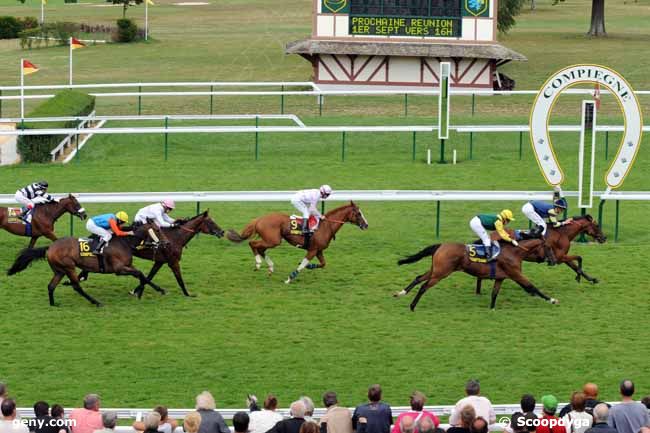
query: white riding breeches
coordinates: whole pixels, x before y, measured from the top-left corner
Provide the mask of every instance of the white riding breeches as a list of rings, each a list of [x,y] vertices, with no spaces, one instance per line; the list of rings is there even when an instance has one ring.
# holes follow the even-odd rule
[[[478,235],[482,242],[485,247],[491,246],[491,243],[489,235],[486,230],[481,223],[480,219],[477,216],[471,219],[469,224],[471,229]]]
[[[303,218],[304,219],[308,219],[313,212],[306,204],[299,200],[292,200],[291,202],[294,207],[300,212]]]
[[[547,226],[546,221],[538,214],[536,212],[532,204],[530,202],[523,205],[522,209],[522,213],[532,222],[537,225],[543,227],[543,231],[542,234],[544,235],[546,234]]]
[[[112,234],[110,231],[96,225],[92,219],[89,219],[86,225],[87,230],[92,233],[99,236],[107,243],[111,240]]]

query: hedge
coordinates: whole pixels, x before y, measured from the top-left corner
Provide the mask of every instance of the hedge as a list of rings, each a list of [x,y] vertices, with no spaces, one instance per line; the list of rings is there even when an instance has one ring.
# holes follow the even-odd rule
[[[35,28],[38,26],[38,21],[33,17],[28,17],[18,18],[11,16],[0,16],[0,39],[14,39],[19,37],[19,33],[23,31]]]
[[[30,112],[28,117],[67,117],[88,116],[95,108],[95,97],[80,92],[65,90],[40,105]],[[18,143],[18,149],[23,162],[49,162],[51,158],[50,152],[64,139],[66,135],[41,135],[37,136],[20,136]],[[78,121],[46,122],[26,122],[22,126],[18,124],[19,128],[31,129],[74,128],[78,126]]]

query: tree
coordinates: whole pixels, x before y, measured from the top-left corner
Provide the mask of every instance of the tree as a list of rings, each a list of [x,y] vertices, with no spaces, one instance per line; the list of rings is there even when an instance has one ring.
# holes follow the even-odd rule
[[[500,0],[498,3],[498,12],[497,27],[499,32],[506,33],[517,23],[514,17],[520,13],[524,0]]]
[[[595,37],[607,36],[605,28],[605,0],[592,0],[591,21],[590,28],[587,34],[590,36]]]
[[[123,5],[123,18],[125,18],[127,9],[132,1],[135,5],[139,5],[143,3],[143,0],[112,0],[113,5],[114,4],[119,4]]]

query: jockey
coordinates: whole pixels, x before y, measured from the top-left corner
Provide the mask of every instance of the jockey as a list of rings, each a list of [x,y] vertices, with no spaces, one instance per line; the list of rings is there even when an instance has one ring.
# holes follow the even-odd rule
[[[15,200],[24,206],[22,218],[28,223],[31,222],[32,212],[35,205],[56,201],[56,199],[47,193],[48,185],[48,181],[42,180],[26,186],[16,191],[15,196]]]
[[[531,234],[538,236],[545,237],[547,230],[547,223],[544,219],[548,219],[554,228],[570,223],[570,220],[558,221],[557,217],[567,209],[567,202],[561,195],[561,188],[557,185],[554,189],[553,199],[552,203],[534,200],[527,203],[522,207],[522,212],[527,216],[530,221],[536,225]]]
[[[512,211],[508,209],[504,209],[498,214],[480,214],[474,217],[470,221],[470,227],[479,237],[486,250],[486,255],[491,261],[492,257],[492,251],[490,237],[487,230],[496,230],[503,240],[511,243],[515,246],[518,246],[518,242],[510,237],[504,228],[505,225],[514,220]]]
[[[158,203],[149,205],[139,210],[134,219],[134,223],[139,224],[145,224],[148,218],[154,220],[160,228],[169,227],[175,227],[175,220],[168,215],[175,207],[175,202],[170,199],[165,199]]]
[[[120,226],[124,224],[128,223],[128,215],[123,211],[118,211],[120,212],[99,215],[89,219],[86,225],[88,231],[100,237],[101,241],[93,252],[95,254],[102,254],[105,247],[109,242],[114,234],[118,236],[125,236],[134,235],[133,231],[126,232],[121,230]]]
[[[307,249],[311,235],[309,228],[308,221],[310,216],[313,215],[320,219],[324,218],[316,207],[321,199],[325,200],[332,194],[332,188],[328,185],[323,185],[318,189],[308,189],[299,191],[295,193],[291,201],[292,205],[301,213],[303,219],[302,224],[302,232],[305,238],[304,245]]]

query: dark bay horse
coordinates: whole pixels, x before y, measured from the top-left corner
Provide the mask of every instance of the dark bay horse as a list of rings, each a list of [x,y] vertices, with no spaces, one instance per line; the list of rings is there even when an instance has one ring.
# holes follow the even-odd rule
[[[553,252],[557,264],[564,263],[576,273],[576,281],[580,282],[582,277],[594,284],[598,283],[598,279],[592,277],[585,272],[582,267],[583,259],[581,255],[568,255],[572,240],[581,234],[585,234],[595,239],[598,243],[602,243],[606,242],[606,237],[597,222],[589,215],[573,217],[569,223],[558,228],[548,227],[547,238],[547,243]],[[525,261],[542,263],[546,260],[545,253],[543,248],[537,248],[524,258]],[[481,279],[477,278],[476,294],[481,294]],[[493,232],[490,237],[494,240],[501,240],[497,232]],[[515,234],[512,231],[511,236]]]
[[[265,251],[280,245],[283,239],[293,246],[303,247],[304,241],[304,236],[291,234],[290,221],[289,215],[278,213],[273,213],[255,219],[245,227],[241,234],[233,230],[228,230],[227,237],[230,241],[239,243],[256,234],[262,239],[249,241],[249,245],[255,257],[255,271],[260,269],[263,257],[268,265],[269,276],[274,272],[274,264]],[[368,229],[368,224],[361,210],[354,202],[350,203],[327,212],[321,221],[319,227],[311,238],[307,252],[297,269],[293,271],[285,282],[289,283],[296,279],[298,275],[304,268],[313,269],[326,267],[326,263],[323,253],[342,226],[348,222],[353,223],[363,230]],[[315,256],[319,261],[318,265],[309,263]]]
[[[75,197],[70,194],[66,197],[61,199],[57,202],[53,202],[36,205],[33,210],[31,223],[32,227],[31,235],[26,233],[26,225],[21,222],[12,223],[8,221],[8,209],[0,206],[0,227],[13,234],[20,236],[31,236],[31,240],[29,244],[28,248],[33,248],[38,238],[44,236],[53,241],[58,240],[54,232],[54,224],[63,214],[67,212],[78,217],[82,220],[86,218],[85,210],[79,203]]]
[[[56,240],[50,246],[33,249],[28,248],[22,251],[8,271],[8,275],[13,275],[26,269],[32,261],[46,258],[54,274],[48,286],[49,304],[56,307],[54,300],[54,290],[65,276],[69,278],[74,290],[99,308],[100,303],[85,292],[80,285],[76,272],[76,267],[88,272],[99,273],[112,273],[118,275],[128,275],[137,278],[141,284],[148,284],[155,288],[160,289],[145,277],[143,273],[132,265],[133,254],[132,250],[148,239],[158,239],[163,243],[167,242],[156,224],[150,222],[137,228],[133,236],[119,237],[114,237],[104,250],[102,270],[98,256],[82,257],[78,238],[67,237]]]
[[[416,262],[426,257],[432,256],[432,264],[429,271],[416,277],[406,288],[394,294],[395,297],[404,296],[415,286],[422,283],[410,307],[413,312],[423,294],[431,287],[454,272],[462,271],[471,275],[484,279],[495,279],[490,308],[494,309],[503,280],[510,279],[514,281],[524,289],[529,294],[538,296],[553,304],[560,303],[555,299],[547,296],[531,283],[522,273],[521,265],[524,258],[532,250],[542,246],[544,240],[538,238],[519,242],[519,247],[515,247],[509,243],[501,243],[501,253],[494,262],[494,276],[491,277],[490,263],[475,263],[470,261],[464,244],[456,243],[446,243],[432,245],[411,256],[399,260],[397,264],[402,265]]]
[[[192,296],[187,290],[181,273],[180,264],[184,247],[199,233],[209,234],[220,238],[224,235],[224,231],[214,222],[208,214],[208,210],[196,216],[182,221],[177,227],[162,228],[163,233],[169,243],[164,250],[154,250],[149,248],[137,249],[132,253],[137,257],[155,262],[147,277],[150,282],[155,276],[164,264],[167,264],[172,271],[180,288],[185,296]],[[144,285],[142,283],[130,293],[140,298],[144,291]],[[88,271],[82,271],[79,275],[79,281],[87,280],[88,276]],[[162,294],[166,293],[164,289],[160,288],[159,292]]]

